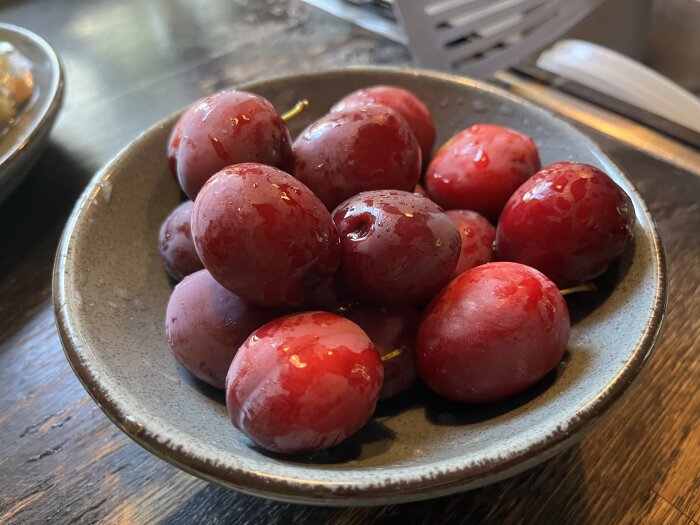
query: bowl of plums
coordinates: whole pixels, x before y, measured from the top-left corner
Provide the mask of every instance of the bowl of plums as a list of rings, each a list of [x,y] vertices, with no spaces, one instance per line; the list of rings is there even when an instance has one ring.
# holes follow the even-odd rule
[[[284,501],[332,505],[371,505],[420,500],[473,489],[522,472],[575,444],[625,392],[651,354],[663,317],[667,291],[663,250],[652,218],[632,184],[595,143],[562,119],[505,91],[469,79],[421,70],[365,67],[318,72],[252,83],[210,94],[140,135],[95,176],[78,202],[64,232],[54,268],[54,304],[59,331],[68,360],[86,389],[115,424],[146,449],[192,474],[247,493]]]

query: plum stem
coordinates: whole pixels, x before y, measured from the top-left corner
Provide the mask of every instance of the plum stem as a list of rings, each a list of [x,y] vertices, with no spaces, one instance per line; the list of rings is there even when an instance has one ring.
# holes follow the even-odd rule
[[[593,292],[598,290],[597,286],[593,283],[586,283],[584,284],[560,290],[561,295],[564,296],[575,293],[584,292]]]
[[[390,352],[382,356],[381,355],[381,360],[384,362],[395,358],[399,356],[404,352],[401,348],[396,348]]]
[[[299,115],[308,107],[309,103],[307,99],[302,99],[296,103],[294,107],[289,110],[281,115],[282,120],[286,122],[291,119]]]

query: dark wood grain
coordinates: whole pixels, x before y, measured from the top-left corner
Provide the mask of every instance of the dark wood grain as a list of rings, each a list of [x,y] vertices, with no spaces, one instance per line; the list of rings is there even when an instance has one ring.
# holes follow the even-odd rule
[[[244,495],[199,480],[155,458],[123,435],[89,398],[67,365],[58,339],[49,300],[53,257],[65,219],[89,176],[141,130],[205,93],[240,82],[292,72],[357,63],[408,63],[407,51],[294,1],[85,0],[33,0],[2,3],[0,20],[31,28],[49,40],[63,56],[69,78],[66,103],[49,146],[26,181],[0,209],[0,451],[0,523],[350,523],[632,523],[697,524],[700,519],[700,404],[698,342],[700,335],[700,179],[597,137],[635,182],[654,212],[668,253],[671,291],[666,327],[653,360],[626,396],[580,444],[549,462],[512,479],[469,493],[421,503],[375,508],[319,508],[281,504]]]

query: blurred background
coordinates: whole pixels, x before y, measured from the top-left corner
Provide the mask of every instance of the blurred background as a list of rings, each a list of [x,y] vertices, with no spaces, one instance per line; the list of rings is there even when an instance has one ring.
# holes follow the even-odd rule
[[[633,58],[660,72],[692,91],[700,91],[700,37],[697,30],[700,24],[700,3],[696,0],[601,0],[592,2],[581,0],[566,13],[567,17],[556,20],[555,26],[541,42],[546,45],[556,38],[567,39],[579,39],[599,44]],[[468,12],[491,11],[501,3],[503,12],[510,7],[510,13],[494,21],[481,24],[482,29],[492,23],[515,18],[523,12],[532,12],[543,7],[551,8],[556,2],[522,2],[503,0],[481,3],[470,0],[442,2],[405,2],[394,0],[304,0],[309,3],[401,43],[408,43],[418,48],[422,45],[418,37],[407,33],[401,18],[401,6],[409,4],[434,5],[447,4],[451,9],[460,6],[462,16]],[[413,49],[419,56],[425,56],[426,66],[440,64],[437,60],[431,65],[428,55],[421,49]],[[469,73],[470,67],[454,68]],[[550,14],[553,18],[555,13],[553,8]],[[523,7],[513,10],[519,4]]]

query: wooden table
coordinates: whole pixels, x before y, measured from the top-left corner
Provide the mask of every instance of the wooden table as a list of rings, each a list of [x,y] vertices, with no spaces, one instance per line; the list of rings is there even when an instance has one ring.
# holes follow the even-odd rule
[[[63,225],[78,195],[93,173],[141,130],[203,94],[244,81],[299,71],[353,64],[381,63],[406,64],[409,60],[406,50],[292,0],[146,0],[6,0],[0,8],[0,20],[26,27],[45,37],[63,57],[67,76],[67,98],[49,146],[26,181],[0,209],[0,523],[298,523],[374,523],[389,520],[407,523],[698,523],[700,519],[700,405],[698,340],[700,336],[700,179],[600,137],[604,147],[636,183],[658,220],[670,264],[670,302],[664,335],[648,368],[623,399],[578,446],[527,473],[481,490],[427,502],[379,508],[317,508],[276,503],[237,493],[192,477],[147,453],[112,425],[84,391],[65,360],[56,331],[50,300],[53,257]]]

